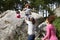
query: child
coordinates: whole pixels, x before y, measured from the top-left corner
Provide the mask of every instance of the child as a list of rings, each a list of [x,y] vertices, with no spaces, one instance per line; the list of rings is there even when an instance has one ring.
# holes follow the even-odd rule
[[[54,14],[53,16],[49,16],[47,19],[47,23],[46,30],[46,36],[45,34],[44,38],[41,39],[43,40],[58,40],[58,38],[56,36],[56,30],[54,24],[53,26],[53,22],[55,18]]]
[[[29,18],[31,14],[31,8],[30,4],[26,4],[24,9],[23,10],[25,11],[25,15],[29,20]]]
[[[18,11],[16,11],[16,16],[17,18],[21,18],[20,12]]]

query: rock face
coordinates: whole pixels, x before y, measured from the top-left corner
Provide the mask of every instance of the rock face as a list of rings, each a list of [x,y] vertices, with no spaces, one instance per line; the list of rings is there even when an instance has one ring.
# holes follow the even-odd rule
[[[27,26],[25,22],[24,24],[24,20],[25,14],[22,10],[20,13],[21,13],[21,17],[23,18],[16,18],[16,12],[11,10],[9,10],[7,11],[2,14],[0,14],[0,40],[27,40]],[[39,14],[33,13],[32,11],[32,17],[34,17],[37,21],[36,27],[38,24],[39,24],[41,19],[39,20],[40,17]]]
[[[58,8],[53,12],[57,14],[55,15],[58,17],[60,17],[60,7]]]

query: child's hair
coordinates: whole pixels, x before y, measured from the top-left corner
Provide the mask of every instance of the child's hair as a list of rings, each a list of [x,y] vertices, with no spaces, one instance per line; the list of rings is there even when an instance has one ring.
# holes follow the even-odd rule
[[[34,25],[35,23],[36,22],[34,18],[33,17],[28,19],[33,23]]]
[[[55,15],[49,15],[47,18],[49,23],[52,23],[55,19]]]
[[[31,8],[30,4],[25,4],[25,7],[29,6],[27,7],[30,8]]]

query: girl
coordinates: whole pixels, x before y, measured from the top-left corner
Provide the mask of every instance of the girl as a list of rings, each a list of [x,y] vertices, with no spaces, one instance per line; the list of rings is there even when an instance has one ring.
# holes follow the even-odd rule
[[[52,24],[55,18],[56,17],[52,15],[48,17],[47,20],[46,32],[46,34],[44,38],[41,39],[43,40],[58,40],[58,38],[56,36],[56,30],[53,24]]]

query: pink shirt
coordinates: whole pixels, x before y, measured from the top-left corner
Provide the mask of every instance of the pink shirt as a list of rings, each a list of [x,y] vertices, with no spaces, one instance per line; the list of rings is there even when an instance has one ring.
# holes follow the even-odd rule
[[[47,39],[52,40],[58,40],[58,38],[56,36],[56,30],[53,24],[48,24],[46,28],[46,36],[42,39],[45,40]]]

